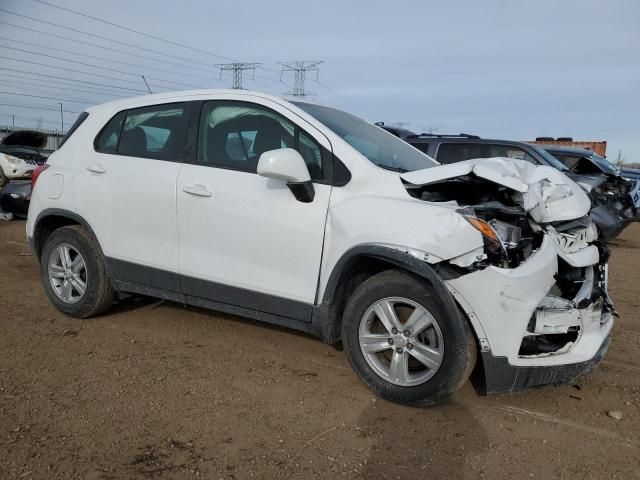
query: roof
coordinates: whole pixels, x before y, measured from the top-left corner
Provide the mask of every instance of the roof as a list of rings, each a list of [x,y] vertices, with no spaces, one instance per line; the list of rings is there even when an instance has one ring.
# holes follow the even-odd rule
[[[165,92],[156,94],[151,94],[115,100],[87,108],[85,111],[90,112],[106,109],[110,110],[119,108],[128,107],[132,105],[141,106],[174,101],[184,101],[197,100],[201,97],[207,97],[225,94],[230,96],[230,94],[250,97],[258,97],[272,100],[280,102],[285,101],[289,101],[280,97],[257,91],[230,89],[201,89],[197,90],[192,90]]]

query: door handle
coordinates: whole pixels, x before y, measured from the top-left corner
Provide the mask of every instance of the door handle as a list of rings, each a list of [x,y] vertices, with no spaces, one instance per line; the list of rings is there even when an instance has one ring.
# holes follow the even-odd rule
[[[193,184],[191,185],[185,185],[182,190],[186,193],[193,195],[204,197],[211,197],[212,192],[207,189],[203,185],[197,184]]]
[[[101,164],[93,163],[94,164],[90,164],[85,168],[89,171],[98,174],[102,174],[106,173],[106,169]]]

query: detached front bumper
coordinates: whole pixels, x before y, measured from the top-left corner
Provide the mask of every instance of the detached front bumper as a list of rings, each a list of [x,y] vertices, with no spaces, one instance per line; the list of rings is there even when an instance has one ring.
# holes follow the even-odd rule
[[[473,326],[479,339],[483,359],[487,393],[506,392],[546,384],[555,384],[570,381],[594,367],[606,351],[613,320],[607,307],[609,300],[606,290],[606,258],[602,258],[597,246],[591,245],[573,252],[566,252],[552,234],[547,234],[537,251],[517,268],[504,269],[493,266],[447,281],[448,288],[465,311]],[[526,342],[537,337],[557,334],[572,336],[561,349],[533,354],[526,351]],[[583,287],[569,298],[562,298],[557,282],[559,268],[574,270]]]

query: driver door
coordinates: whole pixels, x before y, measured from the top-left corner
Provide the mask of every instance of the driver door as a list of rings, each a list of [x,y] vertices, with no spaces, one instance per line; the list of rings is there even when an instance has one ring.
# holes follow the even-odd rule
[[[331,187],[326,178],[325,162],[330,162],[329,143],[319,132],[309,133],[314,127],[305,124],[304,129],[286,116],[288,111],[274,102],[254,103],[237,100],[215,100],[202,103],[197,129],[197,150],[192,163],[183,165],[177,183],[177,204],[181,284],[185,294],[205,299],[309,322],[316,295],[328,205]],[[314,183],[315,198],[307,204],[297,200],[283,181],[259,176],[256,172],[259,157],[265,151],[287,147],[296,148],[304,158]]]

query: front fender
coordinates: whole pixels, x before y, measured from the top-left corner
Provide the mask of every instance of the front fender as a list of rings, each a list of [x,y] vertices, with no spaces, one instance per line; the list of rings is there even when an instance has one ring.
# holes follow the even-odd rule
[[[331,272],[325,288],[321,303],[315,309],[312,322],[318,335],[327,343],[334,343],[340,339],[340,313],[336,308],[341,302],[345,293],[345,281],[349,276],[355,264],[364,258],[369,258],[383,261],[403,270],[414,274],[424,279],[432,286],[434,293],[443,303],[447,315],[454,317],[461,315],[456,303],[443,280],[436,270],[425,261],[406,251],[378,244],[364,244],[353,247],[343,254]]]

